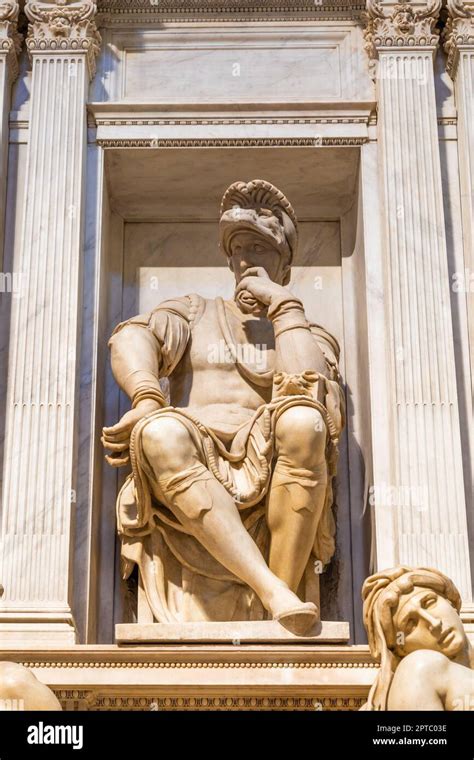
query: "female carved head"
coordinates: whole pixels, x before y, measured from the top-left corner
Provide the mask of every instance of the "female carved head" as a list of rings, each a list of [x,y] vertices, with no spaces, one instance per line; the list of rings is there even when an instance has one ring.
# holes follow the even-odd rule
[[[367,631],[370,650],[373,656],[380,661],[380,670],[370,692],[366,710],[385,710],[391,681],[401,659],[412,652],[422,649],[428,649],[440,652],[450,659],[454,659],[465,647],[466,637],[459,615],[461,600],[459,593],[450,579],[435,569],[399,567],[369,576],[362,589],[364,623]]]

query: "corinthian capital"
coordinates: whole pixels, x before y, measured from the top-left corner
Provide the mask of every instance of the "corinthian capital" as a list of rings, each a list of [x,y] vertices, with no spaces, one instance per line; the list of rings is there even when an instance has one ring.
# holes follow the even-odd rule
[[[30,53],[36,53],[44,51],[54,52],[69,51],[86,51],[90,77],[95,74],[95,60],[100,48],[101,38],[94,20],[97,9],[95,3],[90,0],[84,0],[77,2],[68,2],[68,0],[58,0],[50,2],[27,0],[25,7],[25,13],[30,23],[26,43]]]
[[[463,2],[463,0],[447,0],[448,19],[443,34],[444,44],[444,48],[448,56],[446,67],[453,80],[456,74],[459,57],[459,52],[463,47],[468,46],[474,50],[474,0],[471,2]]]
[[[435,29],[442,4],[442,0],[429,0],[424,7],[414,6],[412,0],[400,0],[394,5],[384,5],[378,0],[367,0],[367,8],[366,17],[367,23],[365,32],[366,48],[371,57],[375,57],[379,49],[389,48],[429,46],[434,48],[438,44],[439,34]]]
[[[18,74],[18,58],[21,48],[22,36],[18,33],[17,28],[19,12],[19,4],[14,0],[7,0],[4,2],[0,2],[0,52],[7,53],[8,71],[12,82]]]

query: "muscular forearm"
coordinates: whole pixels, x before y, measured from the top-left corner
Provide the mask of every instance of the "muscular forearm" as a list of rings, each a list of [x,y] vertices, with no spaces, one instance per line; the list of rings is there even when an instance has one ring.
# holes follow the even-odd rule
[[[276,372],[300,373],[310,369],[326,376],[327,371],[326,363],[321,350],[309,331],[301,328],[297,328],[287,331],[276,338],[276,364],[275,368]]]
[[[293,300],[274,304],[269,308],[268,315],[274,324],[276,351],[276,362],[275,371],[295,374],[310,370],[326,375],[327,367],[324,356],[309,328],[302,305],[298,300]]]
[[[132,401],[147,389],[161,393],[159,381],[159,357],[156,339],[150,331],[143,327],[132,325],[127,325],[113,336],[110,342],[111,348],[111,363],[114,376],[121,389],[129,396]]]

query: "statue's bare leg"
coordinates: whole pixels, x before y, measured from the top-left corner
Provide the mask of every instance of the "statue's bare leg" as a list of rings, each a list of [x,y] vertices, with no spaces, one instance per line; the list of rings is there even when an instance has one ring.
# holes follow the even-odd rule
[[[267,519],[271,537],[269,561],[269,568],[294,591],[298,589],[313,546],[319,521],[324,504],[327,485],[327,466],[325,454],[327,433],[325,424],[318,410],[307,406],[293,406],[286,410],[277,421],[275,435],[276,441],[277,460],[272,478],[267,504]]]
[[[185,426],[175,419],[163,417],[150,422],[144,429],[142,438],[143,450],[155,477],[153,486],[156,497],[173,511],[181,523],[220,563],[254,590],[272,616],[298,633],[303,633],[315,621],[316,610],[313,605],[305,604],[270,570],[257,546],[245,528],[233,499],[226,490],[200,461],[196,447]]]

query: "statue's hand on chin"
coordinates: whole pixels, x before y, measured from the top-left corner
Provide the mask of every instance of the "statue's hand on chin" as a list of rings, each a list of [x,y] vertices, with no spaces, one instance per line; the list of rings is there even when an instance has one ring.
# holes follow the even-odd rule
[[[266,314],[268,308],[274,299],[283,296],[288,295],[288,290],[271,279],[266,270],[262,267],[252,267],[245,271],[244,276],[237,285],[234,298],[241,311],[245,314],[254,314],[260,316]]]
[[[243,314],[253,314],[257,316],[261,316],[264,315],[267,309],[264,304],[260,303],[248,290],[243,289],[235,293],[235,301]]]
[[[136,407],[125,413],[116,425],[109,427],[104,427],[102,433],[101,441],[105,449],[112,451],[112,455],[106,455],[106,460],[111,466],[120,467],[129,463],[129,449],[131,432],[137,423],[148,414],[155,412],[160,408],[160,404],[156,401],[152,399],[144,399],[138,403]]]

